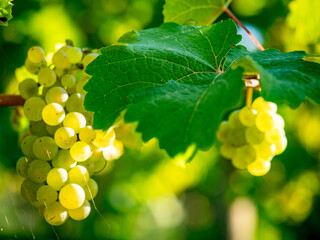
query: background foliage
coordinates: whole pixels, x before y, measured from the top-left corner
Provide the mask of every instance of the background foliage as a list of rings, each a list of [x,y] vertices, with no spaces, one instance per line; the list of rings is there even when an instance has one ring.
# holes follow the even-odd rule
[[[183,155],[171,160],[164,151],[159,150],[157,141],[151,140],[140,148],[127,148],[125,153],[119,160],[109,163],[107,169],[96,178],[100,184],[99,194],[95,202],[98,211],[93,210],[88,219],[82,222],[69,221],[61,227],[53,228],[46,224],[37,211],[22,199],[19,194],[20,179],[15,173],[15,163],[22,154],[18,147],[18,136],[13,129],[21,127],[26,123],[16,122],[15,116],[20,113],[18,109],[0,108],[0,238],[31,239],[33,234],[36,239],[55,238],[68,239],[72,237],[87,239],[163,239],[167,240],[198,239],[228,239],[228,230],[233,229],[232,220],[228,225],[228,213],[232,213],[237,206],[246,210],[242,218],[252,219],[248,223],[255,231],[255,239],[320,239],[319,220],[319,212],[320,110],[319,105],[309,101],[302,105],[296,111],[280,104],[279,109],[286,122],[286,128],[289,145],[285,153],[273,160],[271,172],[264,177],[258,178],[250,176],[244,171],[236,171],[230,163],[219,156],[216,144],[207,152],[199,152],[191,163],[184,166],[181,160]],[[67,38],[73,39],[76,45],[98,48],[114,43],[122,34],[132,29],[137,30],[158,26],[163,22],[162,9],[165,1],[157,0],[27,0],[16,1],[13,10],[14,17],[10,22],[9,27],[0,27],[0,92],[16,93],[22,70],[14,70],[23,65],[28,47],[39,44],[47,51],[53,50],[56,42],[63,42]],[[295,50],[303,50],[310,54],[320,54],[320,37],[318,29],[320,19],[318,0],[274,0],[270,1],[234,0],[230,7],[264,44],[266,48],[275,47],[284,52]],[[255,49],[245,37],[241,43]],[[224,14],[219,19],[229,18]]]

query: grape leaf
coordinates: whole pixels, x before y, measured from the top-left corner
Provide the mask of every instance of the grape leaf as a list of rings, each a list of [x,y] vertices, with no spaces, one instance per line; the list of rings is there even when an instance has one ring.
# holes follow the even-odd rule
[[[190,21],[194,21],[196,25],[202,26],[211,24],[213,22],[224,12],[224,8],[228,7],[232,0],[173,0],[166,0],[163,13],[165,22],[175,22],[179,24],[185,24]]]
[[[199,149],[206,150],[213,144],[215,133],[226,111],[236,106],[240,101],[244,84],[241,79],[243,71],[240,67],[235,70],[229,69],[227,72],[217,75],[210,84],[197,85],[185,84],[174,81],[170,81],[161,86],[155,86],[140,92],[133,94],[133,104],[129,105],[124,119],[129,122],[136,121],[140,121],[136,130],[143,133],[143,140],[147,141],[154,137],[158,138],[160,147],[166,150],[170,156],[174,156],[178,153],[185,152],[190,145],[195,144]]]
[[[12,19],[12,9],[13,5],[10,0],[0,0],[0,25],[5,26],[7,26],[10,19]]]
[[[159,86],[164,84],[170,80],[176,81],[182,84],[198,85],[211,83],[223,69],[223,63],[226,55],[233,45],[237,44],[241,40],[241,36],[237,35],[237,28],[235,24],[232,20],[226,20],[206,27],[184,26],[180,26],[174,23],[165,23],[161,27],[135,32],[130,32],[120,39],[120,43],[101,49],[101,55],[88,65],[86,72],[92,76],[88,83],[84,86],[87,93],[84,104],[86,109],[94,112],[94,118],[93,127],[99,129],[107,129],[112,125],[119,115],[127,106],[130,102],[128,96],[138,90],[153,86]]]
[[[309,98],[320,104],[320,65],[316,63],[304,60],[311,56],[303,52],[297,52],[281,53],[279,50],[273,49],[253,53],[248,51],[243,47],[237,46],[230,51],[225,62],[226,66],[224,67],[228,67],[233,63],[233,67],[241,66],[248,72],[252,72],[259,73],[260,77],[261,93],[263,97],[267,100],[278,103],[284,102],[294,108],[298,107],[302,101],[304,101]]]

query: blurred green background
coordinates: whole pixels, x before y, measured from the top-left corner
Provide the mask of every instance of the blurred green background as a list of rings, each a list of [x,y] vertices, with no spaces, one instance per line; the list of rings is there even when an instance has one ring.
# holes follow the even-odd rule
[[[23,155],[18,146],[19,137],[14,128],[19,129],[25,123],[17,121],[20,109],[0,107],[0,239],[58,239],[181,240],[185,239],[286,240],[320,239],[320,200],[319,196],[320,158],[320,107],[309,101],[294,110],[279,105],[279,110],[285,120],[288,143],[287,150],[281,155],[274,158],[270,172],[265,177],[252,177],[245,171],[237,171],[232,167],[230,162],[220,157],[217,144],[207,152],[200,152],[190,164],[184,165],[179,158],[171,159],[158,146],[155,139],[137,149],[127,147],[124,155],[118,160],[108,163],[107,168],[104,172],[94,177],[99,183],[99,192],[90,216],[84,221],[80,222],[70,220],[62,226],[53,228],[45,222],[36,209],[22,199],[18,191],[22,180],[15,172],[15,163]],[[163,20],[162,12],[164,0],[26,0],[14,2],[13,15],[8,27],[0,27],[0,93],[17,93],[17,87],[21,73],[17,68],[21,67],[24,63],[28,48],[34,45],[41,45],[46,52],[54,50],[55,44],[64,42],[66,38],[74,40],[75,45],[82,47],[99,48],[113,43],[126,31],[159,26]],[[263,43],[266,48],[278,48],[282,51],[302,50],[312,54],[320,54],[320,0],[234,0],[230,8]],[[255,47],[245,35],[242,43],[254,51]],[[220,19],[229,17],[224,14]]]

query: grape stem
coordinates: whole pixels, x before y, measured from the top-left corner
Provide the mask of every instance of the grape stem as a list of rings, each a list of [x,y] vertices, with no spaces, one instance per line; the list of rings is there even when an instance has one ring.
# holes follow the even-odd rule
[[[23,106],[25,101],[20,95],[4,94],[0,94],[0,106]]]
[[[265,50],[258,40],[254,37],[251,33],[240,21],[230,10],[231,9],[225,8],[224,7],[224,11],[239,25],[248,35],[253,42],[258,48],[260,51],[264,51]]]

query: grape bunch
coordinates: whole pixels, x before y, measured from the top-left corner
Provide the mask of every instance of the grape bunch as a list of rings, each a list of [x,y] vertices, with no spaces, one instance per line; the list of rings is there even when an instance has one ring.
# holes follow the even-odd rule
[[[217,138],[222,144],[220,152],[223,157],[227,159],[231,159],[233,166],[239,169],[247,169],[249,173],[255,176],[261,176],[266,174],[269,172],[271,165],[271,161],[275,155],[281,154],[285,149],[287,145],[287,140],[284,129],[284,119],[277,113],[277,105],[271,102],[265,101],[262,97],[258,97],[253,101],[252,106],[246,106],[239,110],[232,112],[229,116],[228,121],[222,121],[217,132]]]
[[[97,195],[98,189],[98,184],[91,176],[105,169],[106,161],[118,158],[123,152],[123,144],[116,139],[114,128],[110,128],[106,131],[92,129],[92,113],[84,110],[83,103],[86,92],[82,89],[90,77],[84,71],[87,65],[97,57],[98,53],[80,49],[71,45],[65,45],[52,55],[51,59],[46,60],[43,49],[37,46],[29,49],[25,65],[26,69],[36,77],[23,80],[19,85],[19,92],[26,101],[23,107],[25,116],[29,119],[29,131],[20,142],[24,156],[19,159],[16,166],[18,174],[25,178],[21,186],[21,193],[23,197],[37,207],[48,223],[55,226],[63,224],[69,216],[75,220],[84,220],[89,214],[91,209],[89,201]]]

